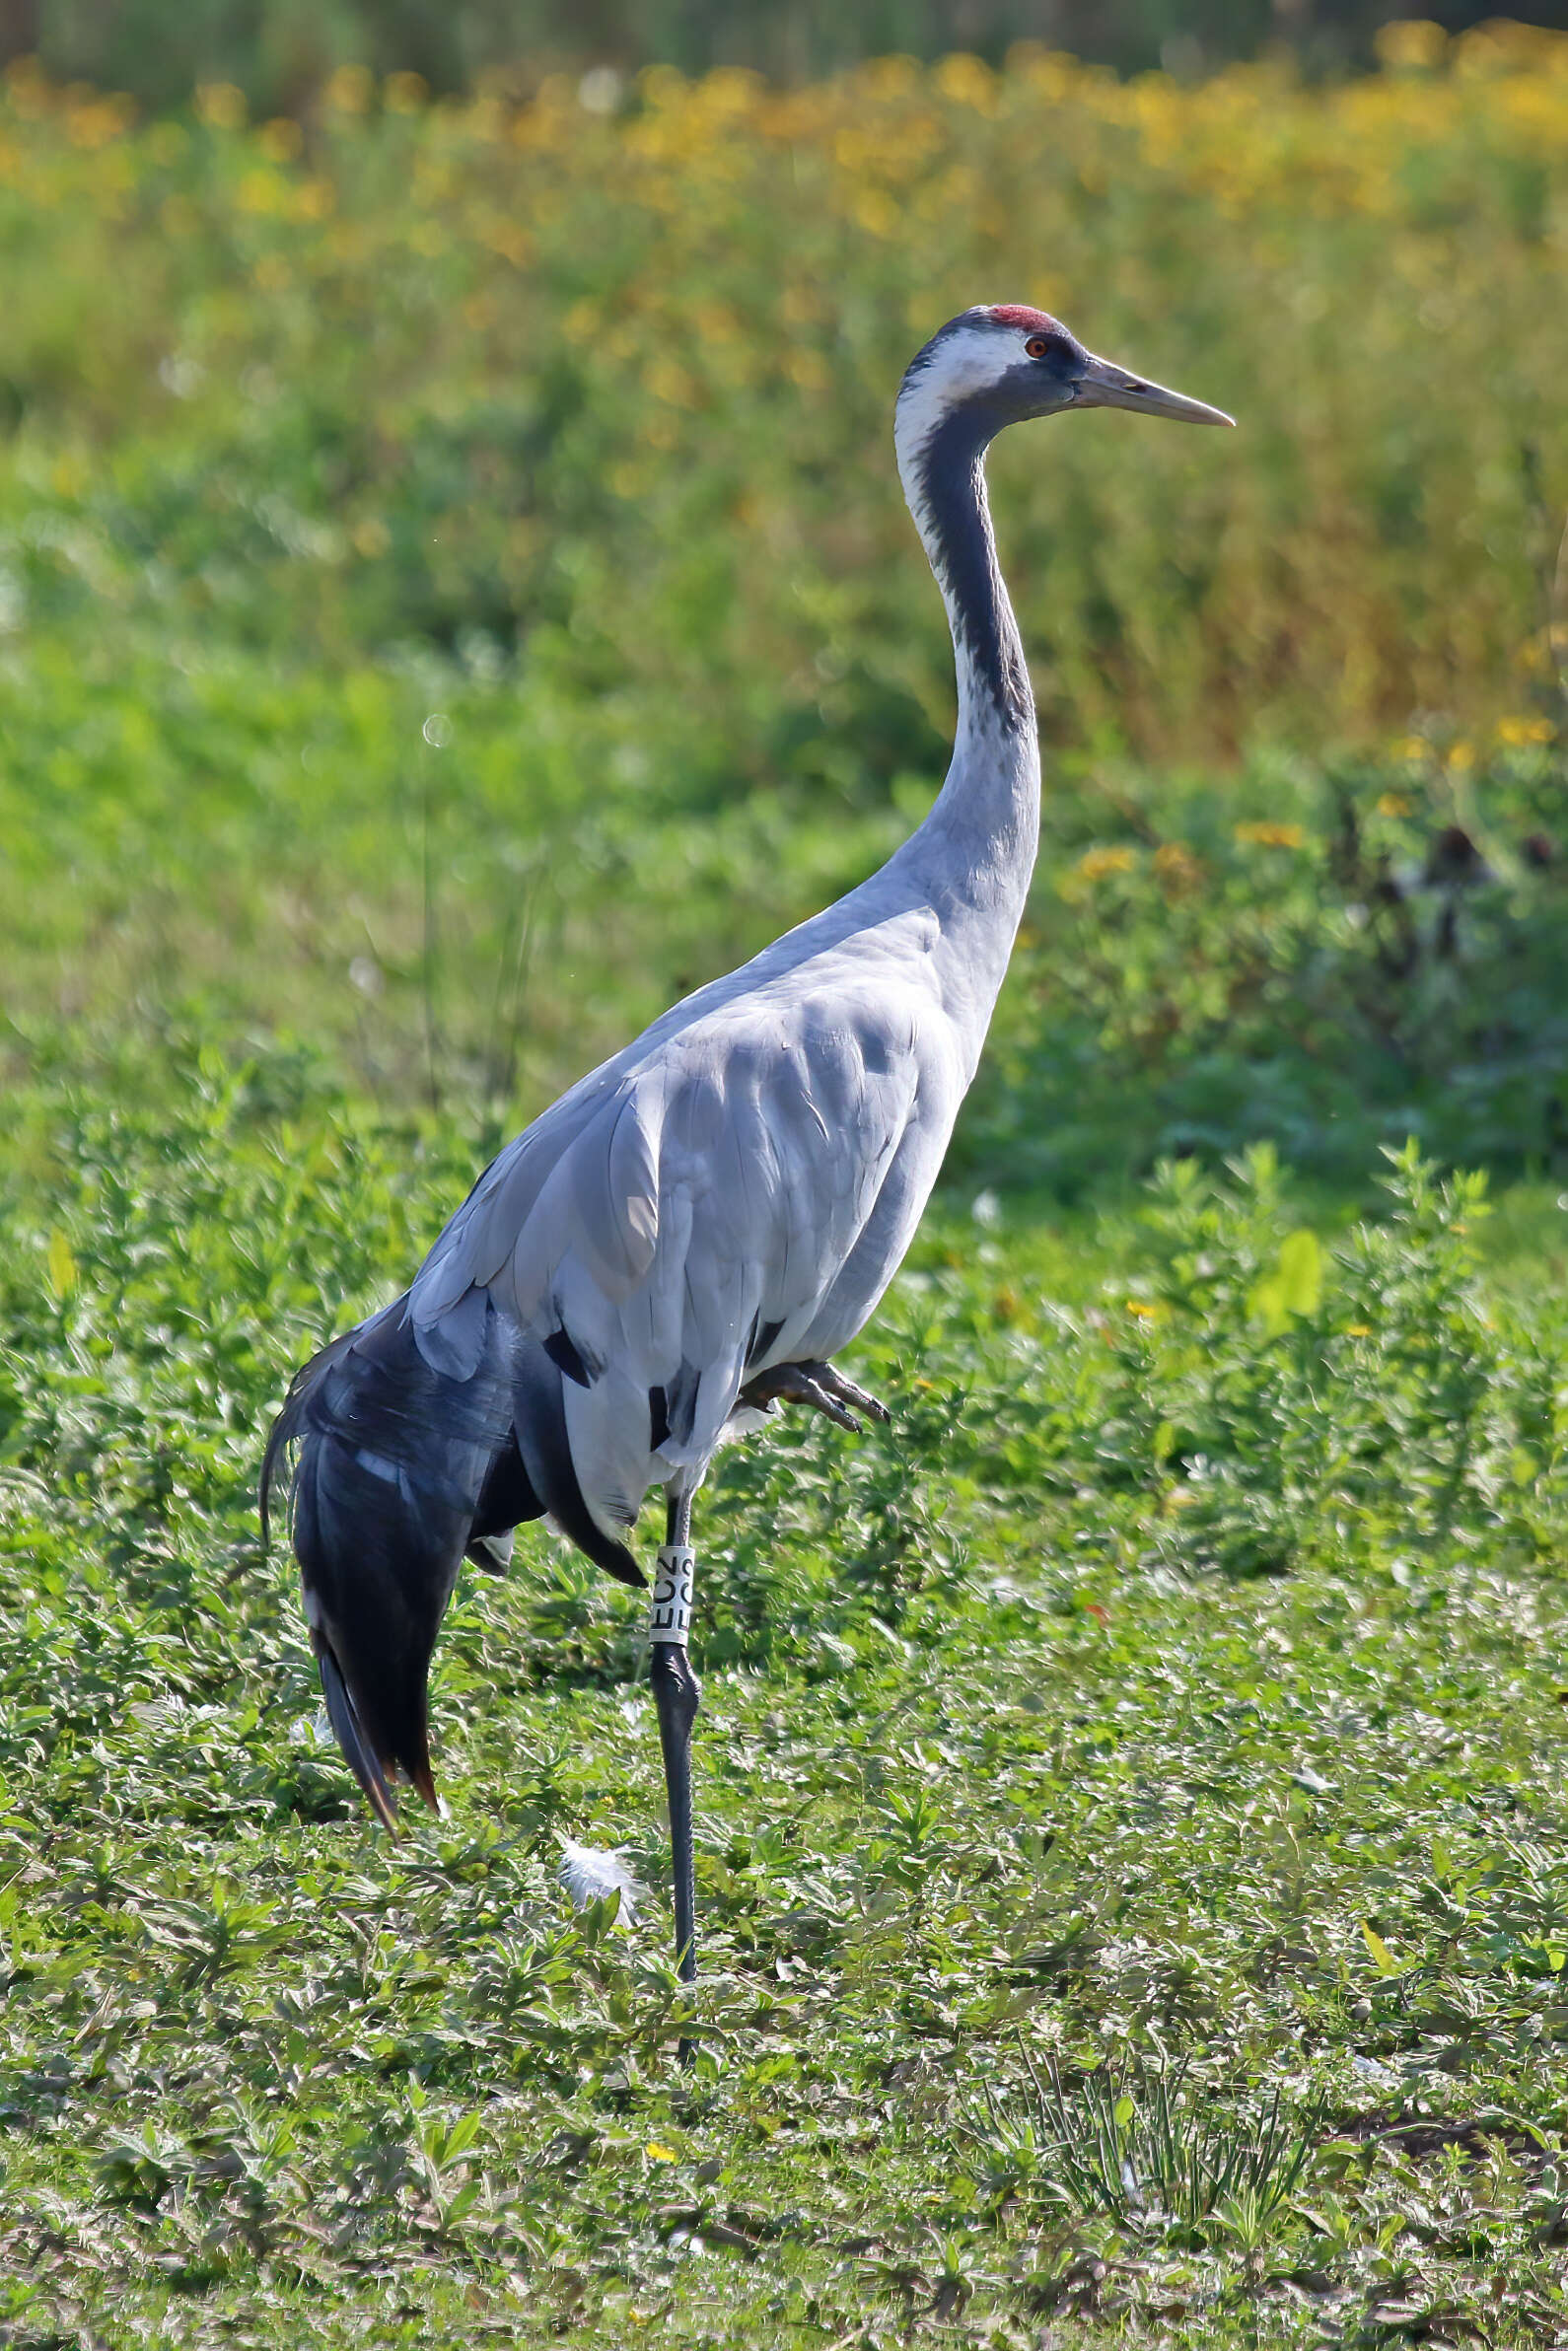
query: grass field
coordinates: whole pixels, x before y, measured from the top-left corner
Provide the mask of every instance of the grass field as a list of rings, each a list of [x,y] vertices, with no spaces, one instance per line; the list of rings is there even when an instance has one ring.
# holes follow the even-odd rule
[[[1377,80],[1309,94],[1270,71],[1122,86],[1057,59],[887,66],[793,96],[658,77],[617,116],[550,87],[524,112],[342,77],[321,121],[248,127],[222,88],[177,124],[16,76],[0,110],[0,244],[13,293],[0,364],[0,2340],[7,2348],[461,2342],[1272,2346],[1567,2342],[1568,1144],[1564,759],[1553,587],[1567,483],[1568,42],[1490,33],[1446,51],[1430,27],[1396,33]],[[533,1529],[508,1578],[464,1581],[439,1649],[433,1697],[448,1819],[375,1834],[323,1731],[290,1567],[259,1549],[253,1486],[267,1421],[306,1352],[402,1282],[479,1164],[562,1083],[669,1001],[860,876],[918,819],[940,774],[951,700],[940,612],[892,490],[886,404],[912,343],[961,301],[1005,293],[1054,302],[1091,342],[1244,416],[1198,450],[1110,418],[1020,435],[995,467],[1003,543],[1040,678],[1050,774],[1039,882],[989,1052],[931,1220],[852,1366],[895,1410],[862,1440],[800,1424],[724,1459],[700,1510],[698,1864],[706,1974],[688,1994],[669,1970],[659,1766],[634,1602]],[[624,1847],[652,1896],[640,1922],[570,1910],[555,1878],[564,1837]]]

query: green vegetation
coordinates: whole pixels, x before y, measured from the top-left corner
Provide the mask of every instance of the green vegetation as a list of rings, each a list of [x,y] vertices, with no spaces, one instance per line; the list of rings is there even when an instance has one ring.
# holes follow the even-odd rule
[[[85,1022],[303,1033],[392,1096],[418,1082],[436,1033],[464,1098],[536,1104],[633,1022],[855,878],[907,828],[942,771],[951,658],[888,461],[888,402],[913,339],[978,289],[1054,301],[1100,344],[1239,411],[1226,441],[1089,417],[999,449],[996,498],[1053,761],[1042,890],[977,1125],[986,1176],[1073,1194],[1178,1151],[1275,1137],[1293,1162],[1362,1184],[1379,1140],[1414,1131],[1449,1158],[1543,1169],[1561,1146],[1562,705],[1551,623],[1568,470],[1561,384],[1568,365],[1568,40],[1473,36],[1446,68],[1432,28],[1375,80],[1314,97],[1274,72],[1130,86],[1043,57],[1001,79],[961,58],[925,74],[895,59],[838,83],[772,97],[745,77],[650,77],[624,116],[600,117],[554,84],[534,105],[424,108],[410,87],[341,74],[320,123],[245,127],[239,91],[208,89],[193,118],[134,127],[122,107],[16,75],[0,112],[0,240],[13,306],[0,371],[1,928],[11,947],[7,1006],[32,1037]],[[1461,872],[1439,849],[1458,826],[1480,854]]]
[[[175,107],[199,83],[227,79],[268,111],[309,110],[333,71],[352,64],[383,74],[413,70],[439,92],[454,93],[480,79],[531,89],[547,70],[629,70],[664,62],[691,74],[736,65],[796,81],[890,51],[932,57],[954,50],[974,51],[999,64],[1011,43],[1048,32],[1053,45],[1132,73],[1168,63],[1186,75],[1284,42],[1317,70],[1370,63],[1386,11],[1373,0],[1300,0],[1287,12],[1256,0],[1055,0],[1046,28],[1032,0],[865,0],[853,10],[827,7],[822,0],[752,0],[742,10],[718,0],[595,0],[568,13],[538,0],[466,0],[455,9],[424,0],[194,0],[175,11],[149,0],[8,0],[0,13],[0,65],[35,50],[55,77],[130,91],[146,105]],[[1448,0],[1441,13],[1451,32],[1482,21],[1490,13],[1474,0]]]
[[[597,780],[604,738],[641,752],[644,776],[708,803],[745,780],[871,801],[938,759],[951,694],[948,650],[889,463],[889,406],[913,345],[977,294],[1043,301],[1111,354],[1232,409],[1243,429],[1223,442],[1102,414],[998,449],[997,502],[1049,742],[1096,754],[1233,761],[1260,743],[1376,748],[1429,725],[1440,752],[1485,749],[1496,722],[1561,719],[1547,638],[1567,496],[1568,40],[1515,31],[1320,95],[1261,68],[1189,90],[1156,75],[1130,85],[1042,54],[1002,78],[964,57],[924,73],[905,59],[782,95],[744,75],[648,75],[624,114],[594,114],[561,83],[525,108],[494,100],[423,109],[416,91],[345,73],[320,122],[246,127],[238,89],[208,89],[191,118],[135,127],[126,107],[14,76],[0,113],[0,234],[11,311],[0,366],[0,550],[8,623],[117,678],[128,642],[185,670],[260,654],[321,673],[414,644],[512,671]]]
[[[1377,82],[1314,99],[1269,75],[1123,90],[1066,65],[891,67],[775,100],[742,79],[652,84],[615,119],[568,100],[422,111],[416,90],[341,78],[316,125],[244,129],[233,91],[177,125],[18,76],[0,111],[0,239],[12,291],[0,377],[0,936],[5,937],[0,1251],[0,2343],[23,2346],[485,2342],[1228,2346],[1551,2341],[1568,2331],[1563,1587],[1568,1529],[1563,757],[1550,602],[1565,481],[1561,52],[1500,36],[1443,60],[1428,32]],[[885,405],[913,335],[977,291],[1052,298],[1095,341],[1245,415],[1225,442],[1089,419],[999,452],[996,503],[1043,690],[1051,775],[1038,890],[943,1196],[854,1366],[896,1412],[861,1440],[798,1421],[723,1460],[702,1506],[698,1834],[706,1975],[692,1996],[669,1970],[658,1757],[632,1599],[530,1530],[509,1578],[463,1581],[434,1675],[444,1819],[375,1834],[323,1731],[289,1566],[259,1551],[253,1483],[267,1420],[308,1350],[401,1283],[480,1163],[562,1083],[670,999],[859,877],[918,819],[941,770],[950,689],[939,611],[893,499]],[[570,1909],[555,1880],[562,1838],[624,1846],[652,1896],[638,1922]]]
[[[649,1884],[662,1878],[657,1744],[636,1659],[638,1605],[535,1532],[509,1580],[464,1585],[441,1648],[435,1691],[449,1817],[392,1846],[368,1826],[324,1733],[287,1573],[258,1553],[250,1497],[258,1428],[290,1363],[404,1268],[489,1138],[448,1120],[389,1125],[330,1108],[296,1056],[232,1076],[209,1054],[151,1111],[63,1076],[32,1100],[48,1184],[22,1186],[7,1228],[3,1798],[5,2268],[13,2341],[410,2342],[462,2327],[465,2339],[762,2343],[888,2339],[907,2320],[938,2341],[1027,2343],[1047,2314],[1087,2344],[1136,2331],[1178,2343],[1386,2341],[1424,2321],[1537,2344],[1561,2321],[1563,1951],[1568,1950],[1559,1579],[1568,1515],[1562,1212],[1512,1210],[1527,1306],[1477,1275],[1480,1182],[1440,1186],[1406,1154],[1383,1221],[1317,1238],[1262,1156],[1216,1190],[1188,1167],[1166,1171],[1144,1210],[1101,1228],[948,1211],[929,1230],[857,1364],[898,1403],[895,1426],[857,1443],[803,1425],[727,1460],[706,1503],[699,1851],[709,1971],[691,2001],[672,1979],[663,1904],[627,1933],[599,1912],[573,1919],[553,1880],[560,1835],[624,1845]]]

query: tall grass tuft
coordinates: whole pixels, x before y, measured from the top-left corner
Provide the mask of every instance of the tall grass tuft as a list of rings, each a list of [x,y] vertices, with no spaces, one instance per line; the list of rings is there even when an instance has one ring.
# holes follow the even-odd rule
[[[1204,2240],[1251,2248],[1286,2212],[1309,2175],[1321,2128],[1321,2109],[1292,2114],[1276,2090],[1268,2103],[1238,2111],[1209,2102],[1193,2089],[1184,2062],[1134,2072],[1123,2084],[1104,2065],[1068,2085],[1053,2057],[1042,2072],[1026,2052],[1024,2085],[1004,2101],[990,2085],[967,2128],[968,2145],[982,2167],[982,2187],[994,2209],[1016,2202],[1036,2217],[1104,2216],[1136,2229],[1176,2228]]]

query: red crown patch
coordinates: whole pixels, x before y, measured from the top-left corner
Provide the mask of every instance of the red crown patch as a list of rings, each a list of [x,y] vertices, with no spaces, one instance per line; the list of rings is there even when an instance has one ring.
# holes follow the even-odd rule
[[[1019,305],[992,305],[991,316],[997,323],[1010,327],[1051,332],[1060,331],[1058,321],[1049,315],[1031,307]]]

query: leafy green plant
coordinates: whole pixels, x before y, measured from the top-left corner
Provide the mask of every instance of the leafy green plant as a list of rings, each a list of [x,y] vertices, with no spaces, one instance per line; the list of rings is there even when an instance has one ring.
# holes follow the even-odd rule
[[[1310,1227],[1292,1226],[1272,1152],[1260,1146],[1216,1182],[1190,1161],[1162,1167],[1140,1219],[1151,1250],[1150,1273],[1102,1321],[1111,1375],[1097,1449],[1105,1473],[1159,1495],[1167,1524],[1161,1547],[1246,1572],[1287,1567],[1312,1543],[1346,1561],[1365,1555],[1369,1540],[1444,1541],[1460,1528],[1518,1524],[1518,1505],[1563,1478],[1563,1423],[1542,1415],[1538,1359],[1479,1299],[1474,1236],[1489,1208],[1481,1175],[1440,1179],[1413,1143],[1388,1155],[1390,1214],[1363,1222],[1326,1249]]]
[[[899,1417],[854,1441],[791,1421],[724,1460],[703,1499],[699,1858],[708,1972],[693,1995],[669,1968],[657,1752],[633,1607],[528,1531],[510,1576],[461,1587],[436,1661],[438,1768],[451,1813],[392,1845],[365,1825],[328,1741],[287,1565],[257,1548],[253,1481],[261,1430],[299,1354],[399,1276],[484,1146],[485,1114],[382,1113],[347,1100],[321,1055],[256,1044],[241,1064],[206,1049],[37,1071],[1,1145],[0,2124],[5,2260],[41,2285],[26,2323],[121,2325],[348,2345],[395,2291],[413,2329],[623,2343],[634,2308],[685,2313],[698,2259],[718,2339],[743,2351],[792,2324],[865,2328],[868,2314],[1005,2328],[1051,2308],[1103,2340],[1123,2296],[1204,2351],[1295,2307],[1280,2275],[1323,2276],[1351,2312],[1399,2292],[1482,2315],[1500,2342],[1531,2344],[1551,2313],[1557,2132],[1539,2053],[1560,2032],[1568,1894],[1549,1788],[1560,1748],[1563,1313],[1549,1283],[1551,1197],[1480,1220],[1480,1186],[1398,1154],[1379,1219],[1327,1214],[1264,1154],[1217,1176],[1174,1165],[1135,1208],[1069,1223],[948,1195],[866,1340],[857,1369]],[[651,1899],[635,1923],[572,1912],[556,1879],[562,1833],[624,1850]],[[1254,1562],[1259,1528],[1288,1547],[1288,1575],[1214,1575]],[[1289,2079],[1274,2106],[1200,2084]],[[1043,2049],[1115,2052],[1051,2078]]]
[[[1046,863],[965,1143],[974,1164],[1071,1195],[1102,1196],[1108,1176],[1147,1174],[1157,1159],[1195,1156],[1209,1166],[1266,1139],[1302,1174],[1353,1183],[1381,1146],[1414,1134],[1433,1156],[1502,1170],[1563,1164],[1568,1128],[1560,1077],[1568,1036],[1557,972],[1568,871],[1557,850],[1562,763],[1539,745],[1499,745],[1457,777],[1429,744],[1414,738],[1384,761],[1326,762],[1320,771],[1265,757],[1222,794],[1207,785],[1068,773],[1046,806]]]

